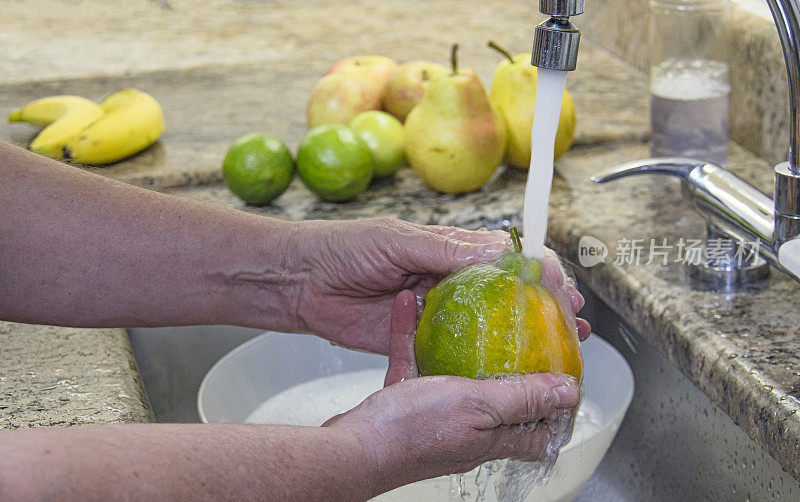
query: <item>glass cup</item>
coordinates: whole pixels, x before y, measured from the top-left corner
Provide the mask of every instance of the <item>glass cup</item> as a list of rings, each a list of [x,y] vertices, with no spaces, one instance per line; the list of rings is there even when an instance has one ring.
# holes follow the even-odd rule
[[[650,0],[650,35],[651,155],[655,157],[687,157],[725,165],[728,157],[728,136],[730,88],[728,72],[730,0]]]

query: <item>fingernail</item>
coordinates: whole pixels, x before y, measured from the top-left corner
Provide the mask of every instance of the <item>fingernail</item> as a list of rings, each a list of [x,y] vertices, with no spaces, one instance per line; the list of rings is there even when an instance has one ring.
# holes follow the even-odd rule
[[[560,408],[569,408],[573,407],[578,403],[580,396],[579,386],[574,379],[567,379],[565,378],[561,384],[551,388],[552,395],[554,396],[556,402],[556,406]]]

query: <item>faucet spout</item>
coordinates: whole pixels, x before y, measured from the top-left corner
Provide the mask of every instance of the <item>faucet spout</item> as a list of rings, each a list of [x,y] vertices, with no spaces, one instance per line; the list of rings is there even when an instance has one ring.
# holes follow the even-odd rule
[[[800,37],[800,7],[797,0],[767,0],[776,25],[783,51],[786,65],[790,97],[790,133],[789,160],[775,167],[775,183],[774,192],[775,214],[774,247],[777,251],[783,244],[800,237]]]
[[[570,16],[582,14],[584,7],[584,0],[540,0],[540,11],[544,14],[551,16],[550,18],[536,27],[535,32],[531,64],[539,68],[566,71],[573,71],[576,66],[580,36],[580,32],[568,21]]]
[[[800,41],[800,7],[797,0],[767,0],[768,4],[776,25],[783,51],[786,65],[789,85],[791,118],[790,125],[789,168],[790,172],[800,176],[800,139],[798,135],[800,131]]]

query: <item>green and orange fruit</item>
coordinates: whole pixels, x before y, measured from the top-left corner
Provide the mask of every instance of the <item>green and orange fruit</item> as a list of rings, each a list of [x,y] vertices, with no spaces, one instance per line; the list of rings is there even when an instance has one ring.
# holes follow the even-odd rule
[[[519,241],[514,231],[515,250],[507,253],[494,262],[466,266],[445,278],[426,295],[424,309],[417,327],[415,346],[416,361],[421,375],[451,375],[482,379],[502,375],[547,372],[565,373],[580,379],[582,374],[582,356],[577,332],[567,319],[557,300],[541,282],[541,266],[539,261],[526,258],[520,252]]]

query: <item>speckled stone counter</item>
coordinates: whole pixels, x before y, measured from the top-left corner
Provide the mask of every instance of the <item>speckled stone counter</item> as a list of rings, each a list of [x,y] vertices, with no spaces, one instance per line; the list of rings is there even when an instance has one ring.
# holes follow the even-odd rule
[[[79,329],[0,322],[0,429],[12,429],[26,427],[152,421],[152,415],[143,392],[125,329]]]
[[[302,138],[304,100],[299,100],[322,69],[337,58],[364,52],[381,53],[400,59],[441,59],[451,41],[463,42],[466,65],[475,67],[487,83],[496,59],[482,46],[492,37],[516,51],[529,50],[532,26],[540,19],[527,2],[381,2],[373,1],[339,2],[320,1],[251,3],[210,2],[194,9],[183,2],[133,3],[138,17],[129,18],[114,11],[114,29],[84,22],[86,17],[102,18],[91,3],[9,2],[2,15],[25,14],[0,37],[0,47],[13,71],[3,74],[8,85],[49,87],[47,83],[74,77],[98,85],[89,75],[133,73],[109,78],[142,78],[141,71],[173,72],[173,84],[207,85],[208,100],[214,100],[215,84],[237,77],[236,68],[257,61],[278,74],[265,80],[265,92],[237,99],[235,92],[223,93],[226,107],[210,107],[206,102],[182,101],[188,126],[183,131],[187,144],[222,143],[214,134],[219,123],[230,139],[251,130],[278,131],[292,147]],[[777,272],[761,286],[729,295],[694,289],[678,262],[665,265],[613,263],[621,239],[667,239],[669,243],[703,236],[702,220],[682,205],[675,180],[630,179],[602,186],[589,183],[590,174],[646,154],[647,95],[645,75],[606,61],[591,79],[582,78],[582,67],[568,79],[581,113],[597,118],[595,132],[606,126],[608,132],[573,148],[558,163],[551,205],[549,244],[575,264],[580,237],[590,235],[609,245],[607,262],[588,269],[575,265],[574,272],[658,348],[795,477],[800,479],[800,340],[799,285]],[[118,331],[58,330],[62,336],[48,336],[52,328],[3,324],[9,344],[0,345],[0,427],[80,422],[86,417],[111,421],[148,420],[127,344]],[[488,184],[474,194],[440,196],[426,188],[410,169],[403,169],[394,179],[379,181],[355,201],[345,205],[321,203],[296,179],[286,193],[266,208],[245,207],[223,185],[171,188],[168,193],[286,219],[392,216],[418,222],[493,228],[519,224],[525,172],[501,168]],[[769,194],[771,169],[740,149],[733,149],[730,168]],[[65,28],[64,44],[48,44],[37,30],[48,20]],[[215,171],[221,151],[201,149],[194,159],[198,169]],[[52,354],[83,353],[87,359],[73,359],[58,375]],[[72,50],[85,46],[98,49],[77,71]],[[603,103],[623,103],[612,124]],[[77,406],[65,413],[57,412],[62,394]],[[195,78],[199,71],[219,75],[211,83]],[[188,70],[184,80],[177,69],[198,64],[208,69]],[[604,61],[586,46],[580,57]],[[60,388],[84,389],[85,401]],[[106,332],[111,353],[94,337]],[[31,384],[25,372],[49,376]],[[69,17],[82,9],[83,24]],[[175,88],[171,100],[189,95]],[[279,90],[291,99],[275,100]],[[108,408],[122,411],[108,418]],[[106,375],[97,368],[116,368]],[[75,29],[85,29],[81,39]]]

